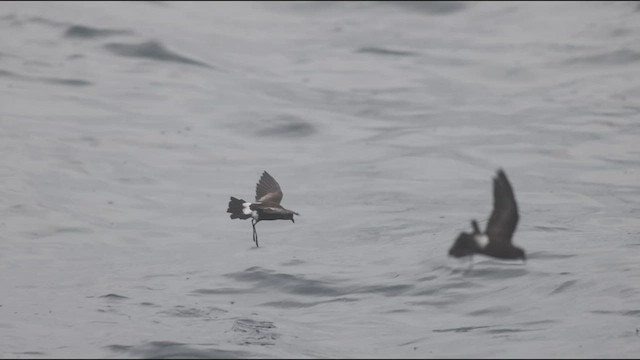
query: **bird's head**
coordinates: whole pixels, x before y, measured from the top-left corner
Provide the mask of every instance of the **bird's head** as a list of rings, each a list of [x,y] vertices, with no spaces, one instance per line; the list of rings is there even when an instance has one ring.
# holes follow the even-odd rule
[[[287,214],[287,219],[291,220],[294,224],[295,223],[294,216],[295,215],[301,216],[300,215],[300,214],[296,212],[292,211],[289,212],[291,213]]]

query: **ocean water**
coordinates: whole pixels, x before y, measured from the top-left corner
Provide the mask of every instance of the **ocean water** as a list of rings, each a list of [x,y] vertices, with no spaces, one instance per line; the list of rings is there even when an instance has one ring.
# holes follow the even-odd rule
[[[0,13],[0,358],[433,358],[639,357],[640,351],[640,10],[638,2],[154,2],[1,2]],[[485,225],[492,206],[491,178],[499,167],[505,169],[516,193],[521,217],[513,242],[528,252],[526,264],[474,256],[473,264],[446,255],[459,231],[469,231],[471,218]],[[284,193],[282,205],[301,214],[294,223],[285,221],[259,222],[260,249],[253,245],[249,221],[231,220],[225,211],[230,196],[253,200],[256,182],[265,169],[279,181]]]

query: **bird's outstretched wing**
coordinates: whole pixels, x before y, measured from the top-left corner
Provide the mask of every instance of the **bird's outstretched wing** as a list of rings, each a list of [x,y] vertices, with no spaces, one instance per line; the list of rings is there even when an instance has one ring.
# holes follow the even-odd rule
[[[519,218],[518,210],[514,194],[511,186],[503,170],[499,169],[496,176],[493,180],[493,194],[494,200],[493,209],[487,227],[486,232],[491,243],[503,242],[507,243],[511,243],[512,237],[517,225]]]
[[[279,185],[275,179],[265,171],[264,171],[259,181],[256,186],[256,201],[264,203],[280,204],[283,194],[281,190]]]

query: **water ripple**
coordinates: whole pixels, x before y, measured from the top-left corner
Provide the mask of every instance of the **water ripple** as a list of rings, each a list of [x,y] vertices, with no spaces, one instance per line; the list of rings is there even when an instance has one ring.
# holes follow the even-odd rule
[[[274,341],[281,336],[273,330],[277,327],[271,321],[260,321],[246,318],[242,318],[235,321],[231,331],[240,335],[239,344],[244,345],[275,345]]]
[[[267,125],[256,132],[260,136],[289,137],[304,137],[312,135],[317,131],[313,125],[295,116],[286,115],[282,115],[272,119],[260,123]]]
[[[492,327],[490,326],[468,326],[466,327],[451,328],[445,329],[436,329],[432,331],[434,332],[467,332],[478,329],[487,328]]]
[[[381,55],[404,56],[415,56],[419,55],[418,53],[409,51],[395,50],[387,49],[379,47],[362,47],[357,50],[358,53],[368,53],[376,55]]]
[[[551,292],[551,295],[557,294],[565,291],[577,283],[577,280],[571,280],[563,282],[560,286],[559,286]]]
[[[286,309],[289,308],[305,308],[312,307],[317,305],[330,303],[341,302],[354,302],[359,301],[358,299],[348,298],[338,298],[329,300],[312,302],[304,302],[287,300],[279,301],[274,301],[261,304],[260,305]]]
[[[144,358],[177,358],[212,359],[231,359],[254,357],[255,354],[243,351],[235,351],[223,350],[215,348],[208,348],[202,349],[183,343],[168,341],[153,341],[134,346],[126,345],[118,345],[116,344],[107,346],[107,348],[115,352],[123,352],[133,356]]]
[[[629,310],[619,311],[599,310],[595,310],[590,312],[597,314],[609,314],[625,316],[636,317],[640,317],[640,310]]]
[[[200,61],[194,60],[176,53],[167,49],[160,43],[156,41],[148,41],[137,44],[117,43],[111,43],[104,45],[104,48],[116,55],[127,57],[141,58],[156,61],[169,62],[213,68],[212,66]]]
[[[243,271],[224,275],[238,281],[255,283],[255,288],[275,288],[287,293],[299,295],[322,296],[342,296],[352,294],[381,294],[385,296],[396,296],[416,287],[412,284],[375,285],[359,286],[339,286],[327,281],[307,279],[302,276],[280,273],[258,267],[252,267]],[[201,294],[204,290],[198,290]]]
[[[79,25],[73,25],[68,28],[65,32],[63,37],[72,38],[76,38],[89,39],[98,38],[121,35],[131,35],[134,33],[130,30],[108,29],[101,29],[87,26]]]
[[[432,15],[447,15],[461,11],[467,8],[468,6],[465,2],[455,1],[395,1],[391,4],[398,6],[403,7],[412,12],[421,12]]]
[[[128,297],[120,295],[113,293],[109,293],[111,294],[108,294],[100,296],[100,298],[103,298],[111,300],[121,300],[128,299]]]
[[[40,77],[24,75],[0,69],[0,77],[5,77],[14,79],[18,80],[29,81],[34,81],[53,84],[56,85],[60,85],[76,87],[81,87],[93,85],[90,81],[85,80],[81,79],[65,78],[45,77]]]
[[[640,52],[627,49],[620,49],[618,50],[592,55],[577,57],[567,60],[566,63],[570,65],[579,64],[606,66],[616,66],[636,63],[640,61]]]

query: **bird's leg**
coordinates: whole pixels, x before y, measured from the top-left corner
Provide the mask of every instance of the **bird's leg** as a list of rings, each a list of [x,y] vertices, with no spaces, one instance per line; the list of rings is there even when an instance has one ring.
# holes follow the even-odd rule
[[[254,219],[252,219],[253,235],[253,240],[255,243],[257,247],[259,247],[258,242],[258,237],[257,232],[255,227],[256,223]]]

